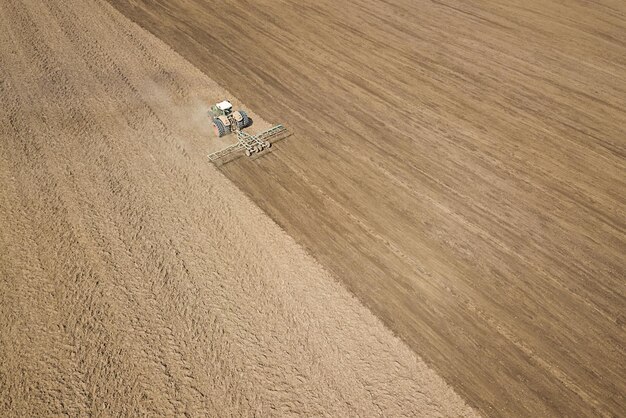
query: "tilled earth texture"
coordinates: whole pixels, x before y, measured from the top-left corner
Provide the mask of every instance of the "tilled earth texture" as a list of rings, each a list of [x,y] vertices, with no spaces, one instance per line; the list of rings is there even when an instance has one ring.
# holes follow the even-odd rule
[[[209,104],[230,95],[158,40],[101,0],[0,0],[0,348],[0,416],[158,416],[380,415],[471,416],[476,414],[428,367],[206,159],[206,152],[221,145],[210,137],[206,113]],[[253,115],[259,128],[263,121]]]
[[[153,33],[270,122],[283,122],[295,135],[276,145],[277,152],[255,160],[240,159],[223,167],[223,172],[345,285],[469,402],[483,413],[496,416],[625,416],[626,404],[626,0],[224,0],[110,0],[119,10]]]

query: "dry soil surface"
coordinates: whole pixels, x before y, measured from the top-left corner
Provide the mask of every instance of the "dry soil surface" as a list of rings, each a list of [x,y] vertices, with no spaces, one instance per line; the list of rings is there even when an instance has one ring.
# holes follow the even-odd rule
[[[239,415],[416,415],[439,416],[475,415],[473,411],[429,368],[213,166],[207,164],[207,103],[229,95],[212,81],[102,0],[1,0],[0,5],[0,267],[0,416],[40,416]]]
[[[621,0],[352,0],[112,1],[114,5],[164,40],[268,120],[284,123],[296,133],[271,155],[251,162],[244,159],[224,167],[224,172],[325,265],[472,404],[492,415],[534,416],[559,415],[576,416],[623,415],[626,410],[626,4]]]

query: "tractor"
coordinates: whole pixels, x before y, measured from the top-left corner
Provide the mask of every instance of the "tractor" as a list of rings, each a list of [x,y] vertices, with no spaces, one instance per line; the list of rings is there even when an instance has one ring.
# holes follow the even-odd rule
[[[221,137],[231,133],[240,131],[248,127],[252,124],[252,120],[248,116],[246,112],[242,110],[234,111],[232,105],[229,101],[225,100],[224,101],[217,103],[211,107],[210,114],[212,118],[213,126],[216,136]]]

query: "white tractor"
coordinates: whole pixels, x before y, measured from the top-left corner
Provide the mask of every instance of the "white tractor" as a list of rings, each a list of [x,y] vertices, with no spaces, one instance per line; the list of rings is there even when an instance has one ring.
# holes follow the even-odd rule
[[[241,130],[250,126],[252,122],[245,111],[241,110],[237,111],[233,111],[233,106],[229,101],[225,100],[224,101],[217,103],[211,107],[210,114],[212,117],[214,130],[217,137],[221,137]]]

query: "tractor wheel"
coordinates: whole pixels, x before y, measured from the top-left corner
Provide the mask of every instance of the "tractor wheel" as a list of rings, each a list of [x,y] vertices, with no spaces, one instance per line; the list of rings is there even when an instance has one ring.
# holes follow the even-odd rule
[[[239,130],[240,129],[246,128],[249,127],[251,125],[251,121],[249,117],[245,111],[241,110],[238,112],[241,114],[242,118],[238,123]]]
[[[227,129],[221,120],[217,118],[213,118],[213,123],[214,131],[217,137],[221,137],[227,134]]]
[[[272,142],[266,141],[265,140],[264,145],[266,148],[270,148],[272,144],[270,143]]]

